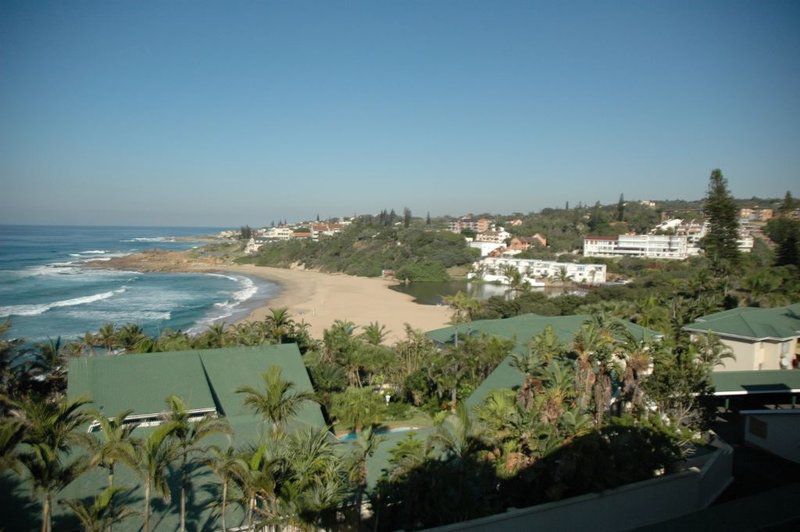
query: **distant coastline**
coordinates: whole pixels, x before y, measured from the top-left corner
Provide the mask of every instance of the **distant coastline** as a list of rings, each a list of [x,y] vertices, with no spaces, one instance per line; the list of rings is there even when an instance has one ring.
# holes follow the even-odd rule
[[[415,303],[413,296],[389,289],[393,282],[384,279],[359,277],[338,273],[329,273],[300,269],[287,269],[250,265],[234,264],[222,258],[196,255],[190,252],[151,250],[111,259],[91,266],[100,269],[132,269],[148,272],[228,273],[261,278],[279,285],[278,294],[255,305],[248,316],[241,321],[262,321],[272,308],[287,307],[295,320],[308,322],[311,334],[317,337],[336,320],[348,320],[360,326],[376,321],[387,327],[387,340],[391,342],[403,337],[406,322],[414,328],[429,330],[447,325],[451,311],[445,307]]]

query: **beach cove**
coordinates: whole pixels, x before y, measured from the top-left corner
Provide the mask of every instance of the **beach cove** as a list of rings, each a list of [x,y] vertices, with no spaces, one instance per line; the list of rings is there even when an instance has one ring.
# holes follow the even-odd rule
[[[148,251],[117,258],[96,267],[122,269],[136,268],[141,271],[228,273],[259,278],[275,283],[281,287],[278,295],[267,300],[252,310],[248,316],[240,321],[261,321],[268,315],[271,308],[286,307],[295,320],[307,322],[313,337],[321,338],[324,330],[336,320],[351,321],[360,327],[376,321],[385,326],[387,331],[386,342],[392,343],[404,337],[405,324],[425,331],[448,325],[451,313],[448,307],[415,303],[413,296],[389,289],[394,282],[386,279],[359,277],[338,273],[330,273],[301,269],[290,269],[234,264],[221,259],[193,256],[185,252]]]

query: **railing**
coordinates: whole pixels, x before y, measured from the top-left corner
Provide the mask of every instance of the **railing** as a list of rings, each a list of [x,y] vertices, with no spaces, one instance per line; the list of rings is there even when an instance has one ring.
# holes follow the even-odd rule
[[[607,532],[631,529],[668,520],[707,507],[725,490],[732,480],[732,448],[716,437],[712,445],[717,448],[704,459],[697,459],[698,465],[677,473],[626,485],[614,489],[520,509],[509,509],[504,513],[432,529],[440,531],[471,530],[511,531],[522,530],[591,530],[595,532]]]

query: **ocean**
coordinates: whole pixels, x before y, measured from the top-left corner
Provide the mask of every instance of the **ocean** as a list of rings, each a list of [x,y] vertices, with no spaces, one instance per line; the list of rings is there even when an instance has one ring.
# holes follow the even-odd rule
[[[218,233],[219,228],[21,226],[0,226],[0,321],[11,320],[10,336],[33,342],[60,337],[64,340],[78,337],[87,331],[95,331],[104,323],[137,323],[150,334],[157,334],[166,328],[197,332],[218,321],[231,322],[246,316],[254,306],[278,294],[278,285],[263,280],[232,274],[147,273],[135,271],[117,271],[87,268],[86,264],[106,261],[112,258],[148,249],[185,250],[201,245],[200,241],[191,241],[191,237]]]

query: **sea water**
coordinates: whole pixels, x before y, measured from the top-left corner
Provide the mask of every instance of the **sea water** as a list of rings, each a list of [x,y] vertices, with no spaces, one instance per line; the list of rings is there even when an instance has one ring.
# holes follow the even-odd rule
[[[224,273],[151,273],[97,269],[86,265],[102,263],[116,257],[148,249],[183,250],[203,245],[190,238],[218,233],[219,228],[12,226],[0,226],[0,321],[11,320],[11,335],[32,342],[58,338],[67,339],[78,337],[87,331],[95,331],[105,323],[123,324],[136,323],[152,335],[168,328],[196,333],[214,322],[225,321],[230,322],[243,317],[258,303],[277,294],[277,284],[243,276]]]

